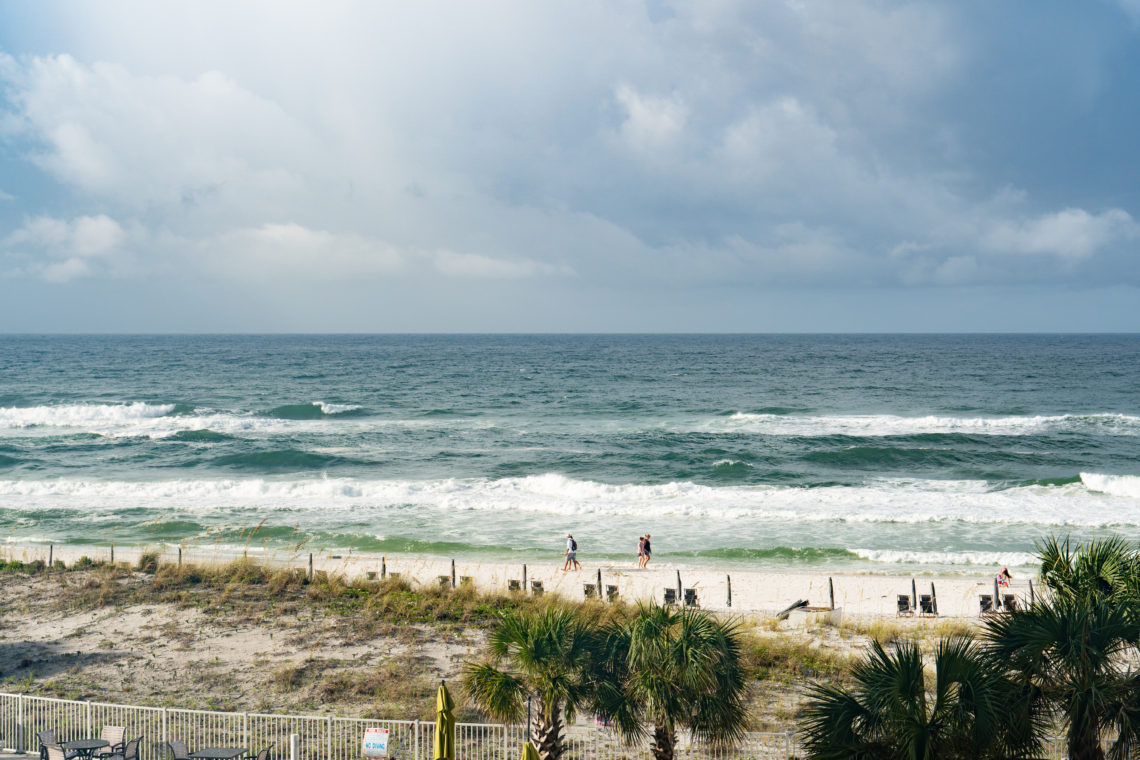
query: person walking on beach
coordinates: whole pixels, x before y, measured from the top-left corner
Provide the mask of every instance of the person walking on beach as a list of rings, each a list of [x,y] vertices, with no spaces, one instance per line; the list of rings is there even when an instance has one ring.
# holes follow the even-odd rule
[[[646,537],[643,535],[639,537],[637,566],[639,569],[643,567],[645,552],[645,547]]]
[[[566,559],[562,570],[566,571],[572,568],[575,570],[580,570],[580,564],[576,559],[577,544],[571,533],[567,537],[567,544],[565,554]]]
[[[643,540],[642,551],[640,566],[644,570],[647,566],[651,558],[651,541],[650,543],[651,534],[646,533]]]

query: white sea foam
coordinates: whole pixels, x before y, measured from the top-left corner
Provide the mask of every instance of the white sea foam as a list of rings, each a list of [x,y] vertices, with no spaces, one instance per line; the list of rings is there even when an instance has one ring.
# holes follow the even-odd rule
[[[880,479],[858,487],[708,486],[683,481],[655,485],[607,484],[549,474],[505,479],[367,480],[350,478],[240,479],[175,480],[143,482],[62,479],[0,481],[0,498],[7,506],[27,508],[70,507],[92,510],[134,506],[205,511],[235,507],[310,510],[416,508],[502,516],[496,520],[524,514],[600,518],[622,515],[634,517],[758,521],[789,523],[823,522],[919,524],[958,521],[981,525],[1016,524],[1042,526],[1140,526],[1140,497],[1094,492],[1079,482],[1058,486],[1035,485],[994,491],[983,481],[929,481],[910,479]]]
[[[729,416],[716,418],[701,425],[703,429],[778,435],[815,436],[833,435],[878,436],[958,433],[978,435],[1029,435],[1060,432],[1089,432],[1108,435],[1140,435],[1140,417],[1118,414],[982,417],[969,417],[870,415],[809,416],[736,413]]]
[[[1128,475],[1113,475],[1090,473],[1080,473],[1081,481],[1089,490],[1114,496],[1127,497],[1134,499],[1140,499],[1140,476]]]
[[[924,566],[941,565],[956,566],[960,565],[990,567],[1022,567],[1040,564],[1035,555],[1027,552],[946,551],[877,550],[871,549],[853,549],[852,552],[861,558],[880,563],[916,565]]]
[[[139,402],[123,404],[79,404],[0,408],[0,428],[61,427],[85,429],[94,426],[121,425],[150,421],[171,413],[175,408],[173,404],[157,405]]]
[[[323,414],[330,415],[342,414],[347,412],[356,411],[362,408],[360,405],[330,403],[322,401],[315,401],[311,403],[321,408]]]

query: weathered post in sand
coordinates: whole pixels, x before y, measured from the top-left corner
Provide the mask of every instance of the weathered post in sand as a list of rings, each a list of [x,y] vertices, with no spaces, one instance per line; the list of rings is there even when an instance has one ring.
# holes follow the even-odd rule
[[[181,545],[178,549],[178,567],[181,568],[182,566],[182,549]]]
[[[730,575],[726,575],[726,607],[731,608],[732,606],[732,594],[731,579]]]
[[[605,599],[603,592],[601,571],[600,568],[597,571],[596,581],[597,597],[600,601]]]
[[[912,591],[911,610],[917,610],[917,601],[916,582],[914,578],[912,578]]]
[[[931,589],[932,611],[935,616],[939,615],[938,614],[938,609],[935,585],[933,581],[931,583]]]
[[[527,581],[527,567],[525,563],[522,566],[522,589],[524,593],[528,593],[529,587]]]
[[[308,579],[311,584],[313,577],[313,555],[310,551],[308,561]]]
[[[833,581],[832,577],[829,577],[829,591],[830,609],[833,610],[835,609],[835,599]]]
[[[994,601],[993,608],[996,612],[1001,606],[1001,598],[999,594],[999,586],[996,576],[993,582],[994,594]]]
[[[110,546],[110,564],[114,565],[114,543],[112,542]]]
[[[53,545],[49,543],[49,552],[47,566],[49,570],[53,565]]]
[[[382,555],[381,564],[381,579],[386,579],[386,557]]]
[[[1032,579],[1029,579],[1030,602],[1031,606],[1035,604],[1035,593]]]
[[[456,572],[455,561],[453,558],[451,561],[451,586],[453,589],[456,588]]]
[[[677,600],[680,605],[684,607],[685,603],[683,593],[681,577],[678,569],[677,571]]]

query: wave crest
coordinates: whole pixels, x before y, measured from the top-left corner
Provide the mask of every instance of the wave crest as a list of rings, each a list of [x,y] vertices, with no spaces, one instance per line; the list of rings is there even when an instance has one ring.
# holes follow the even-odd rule
[[[84,427],[94,424],[99,425],[135,422],[163,417],[176,411],[176,404],[152,404],[140,402],[122,404],[68,404],[27,407],[14,407],[0,408],[0,428],[57,427]]]

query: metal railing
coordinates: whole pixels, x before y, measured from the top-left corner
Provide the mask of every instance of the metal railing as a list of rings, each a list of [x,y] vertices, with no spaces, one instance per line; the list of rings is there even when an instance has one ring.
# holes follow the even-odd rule
[[[51,729],[61,741],[97,736],[103,725],[124,726],[128,740],[141,735],[140,760],[167,760],[166,741],[180,739],[192,748],[208,746],[239,746],[255,751],[272,744],[275,757],[284,760],[357,760],[362,757],[365,728],[386,728],[389,732],[389,757],[395,760],[431,760],[434,722],[228,712],[135,706],[0,693],[0,750],[36,755],[39,749],[37,733]],[[518,725],[458,723],[456,729],[457,757],[466,760],[515,760],[525,739],[525,728]],[[676,756],[680,760],[789,760],[796,757],[797,747],[793,733],[749,733],[734,750],[717,752],[679,740]],[[649,756],[648,747],[624,744],[613,730],[600,727],[570,726],[566,732],[566,760],[638,760]]]
[[[51,729],[61,741],[97,736],[103,725],[124,726],[127,740],[141,736],[140,760],[167,760],[166,741],[181,739],[191,747],[218,746],[240,746],[255,751],[272,744],[274,757],[283,760],[357,760],[363,757],[363,740],[366,727],[389,729],[389,757],[393,760],[432,760],[434,722],[207,711],[122,705],[0,693],[0,751],[38,754],[37,733]],[[794,732],[750,732],[731,750],[714,751],[680,737],[675,756],[680,760],[792,760],[803,755]],[[459,723],[456,727],[457,758],[461,760],[515,760],[526,737],[523,725]],[[611,729],[578,725],[566,727],[565,756],[568,760],[641,760],[650,756],[649,747],[625,744]],[[1054,739],[1046,743],[1044,757],[1053,760],[1065,758],[1064,741]]]

